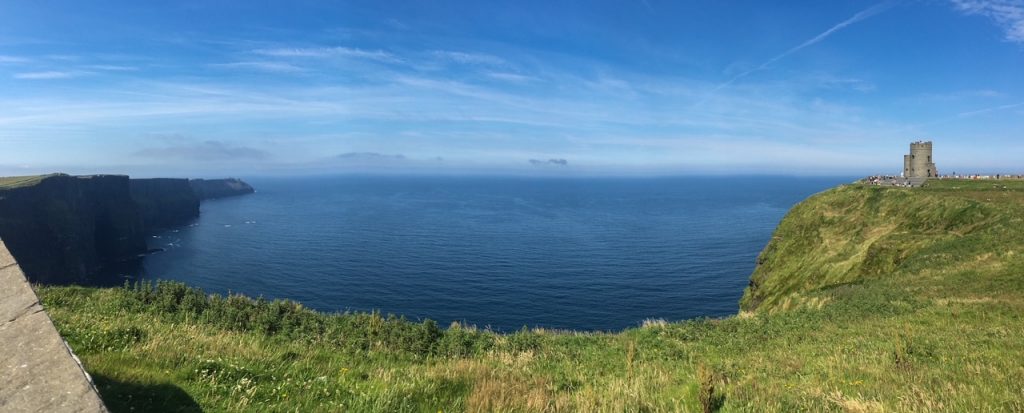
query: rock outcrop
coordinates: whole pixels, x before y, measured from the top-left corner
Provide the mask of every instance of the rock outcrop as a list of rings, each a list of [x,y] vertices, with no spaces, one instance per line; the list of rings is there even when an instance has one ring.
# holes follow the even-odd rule
[[[129,183],[132,198],[138,206],[142,217],[144,227],[146,232],[169,228],[186,224],[198,217],[200,201],[187,179],[154,178],[152,179],[131,179]]]
[[[220,198],[249,194],[255,192],[252,186],[236,178],[229,178],[225,179],[191,179],[189,183],[197,197],[201,200]]]
[[[105,266],[146,252],[143,220],[136,202],[131,197],[128,177],[115,175],[77,176],[57,174],[43,177],[37,184],[7,188],[0,187],[0,235],[31,281],[45,283],[83,283],[88,281],[87,277]]]

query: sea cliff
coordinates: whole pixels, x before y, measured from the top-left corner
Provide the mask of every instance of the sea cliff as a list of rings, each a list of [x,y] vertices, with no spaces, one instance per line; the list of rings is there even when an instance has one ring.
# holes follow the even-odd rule
[[[59,284],[70,283],[89,284],[100,269],[136,258],[148,251],[146,243],[147,235],[158,230],[188,223],[198,217],[200,199],[253,192],[251,186],[237,179],[201,181],[197,184],[185,179],[134,179],[121,175],[72,176],[63,173],[37,176],[0,178],[0,236],[19,263],[29,280],[36,283]]]
[[[778,226],[772,238],[757,259],[757,266],[741,301],[741,310],[771,312],[821,304],[836,287],[880,279],[913,275],[926,269],[957,268],[976,260],[981,263],[1013,258],[1014,251],[996,247],[999,241],[1010,245],[1020,240],[1020,235],[1006,230],[1012,226],[1024,230],[1020,224],[1021,212],[1019,182],[1012,182],[1013,187],[982,182],[958,181],[932,181],[929,188],[911,190],[860,185],[845,185],[813,196],[792,208]]]
[[[56,174],[40,177],[35,184],[0,187],[0,236],[31,281],[46,283],[87,282],[89,276],[102,267],[146,252],[143,220],[138,206],[131,197],[128,177],[115,175],[77,176]]]
[[[201,200],[220,198],[250,194],[255,192],[253,187],[246,183],[236,178],[228,178],[226,179],[191,179],[189,183],[197,197]]]
[[[199,217],[200,199],[193,190],[188,179],[154,178],[150,179],[130,179],[130,189],[132,198],[139,207],[142,215],[143,222],[147,232],[181,225],[189,222]]]

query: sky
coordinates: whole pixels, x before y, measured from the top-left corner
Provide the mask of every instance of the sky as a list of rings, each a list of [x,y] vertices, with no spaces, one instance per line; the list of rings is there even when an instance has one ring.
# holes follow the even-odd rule
[[[828,175],[898,173],[911,140],[932,140],[939,172],[1024,172],[1024,0],[750,1],[261,1],[34,1],[9,1],[0,6],[0,175],[58,171],[73,173],[127,173],[140,176],[282,175],[357,172],[406,173],[506,173],[587,175],[758,174]]]

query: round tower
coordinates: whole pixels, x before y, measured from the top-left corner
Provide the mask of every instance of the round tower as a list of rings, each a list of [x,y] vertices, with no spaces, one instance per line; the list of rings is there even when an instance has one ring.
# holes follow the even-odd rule
[[[910,177],[928,178],[938,176],[932,158],[932,141],[919,141],[911,143],[910,152]]]

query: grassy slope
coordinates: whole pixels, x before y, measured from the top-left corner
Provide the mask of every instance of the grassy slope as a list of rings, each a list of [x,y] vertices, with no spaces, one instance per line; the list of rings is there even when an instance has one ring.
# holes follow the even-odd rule
[[[45,178],[58,175],[59,174],[49,174],[45,175],[26,176],[6,177],[0,177],[0,190],[7,189],[11,189],[20,187],[36,185]]]
[[[701,411],[700,392],[712,386],[723,411],[876,411],[949,411],[1024,410],[1024,276],[1024,183],[944,181],[916,190],[847,186],[822,193],[795,207],[779,227],[752,279],[757,287],[746,292],[739,317],[655,325],[612,334],[534,332],[500,335],[457,328],[445,330],[368,315],[322,315],[287,304],[211,299],[179,286],[165,284],[160,292],[44,286],[39,291],[58,327],[95,377],[106,402],[114,411],[201,407],[208,410],[317,411]]]

